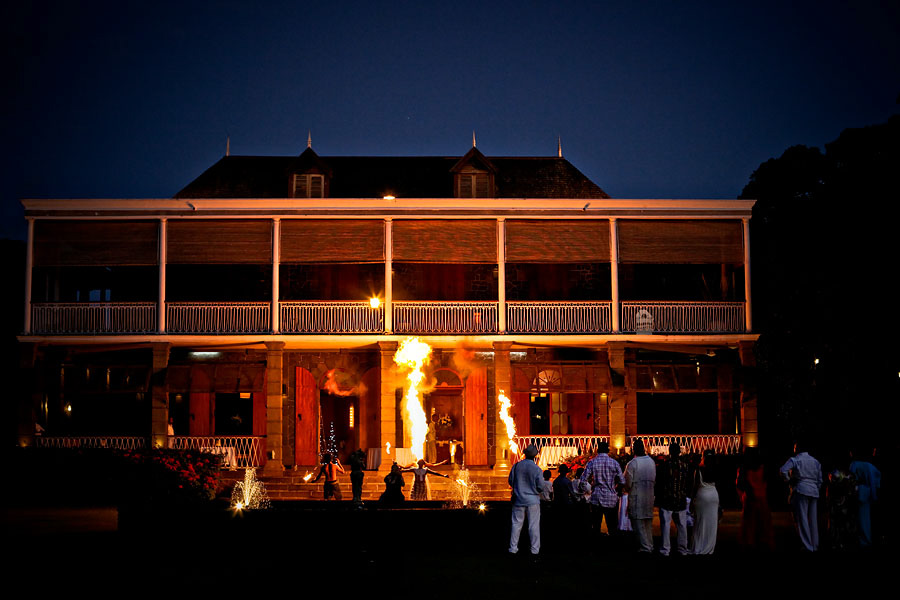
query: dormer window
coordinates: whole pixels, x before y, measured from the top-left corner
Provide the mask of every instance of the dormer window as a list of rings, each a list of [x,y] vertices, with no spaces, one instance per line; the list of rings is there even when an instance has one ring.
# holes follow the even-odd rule
[[[325,189],[324,180],[324,176],[320,174],[294,174],[293,185],[293,198],[323,198]]]
[[[492,197],[491,188],[491,177],[489,172],[463,172],[456,175],[457,185],[457,197],[462,198],[485,198]]]

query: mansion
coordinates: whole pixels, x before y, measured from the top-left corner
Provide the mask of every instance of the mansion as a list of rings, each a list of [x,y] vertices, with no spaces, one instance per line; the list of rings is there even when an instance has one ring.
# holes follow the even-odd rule
[[[563,157],[487,157],[474,146],[462,157],[374,157],[320,156],[309,147],[298,156],[225,156],[171,198],[23,200],[28,227],[25,327],[19,338],[30,377],[19,425],[20,444],[228,448],[229,460],[275,475],[290,469],[311,469],[324,451],[336,452],[342,460],[359,447],[367,452],[371,469],[405,457],[411,438],[402,405],[406,377],[393,360],[399,344],[413,336],[432,347],[422,398],[433,441],[428,458],[488,468],[514,461],[498,397],[509,397],[517,444],[541,446],[544,461],[595,451],[599,439],[620,450],[640,436],[656,449],[675,439],[694,452],[709,447],[728,453],[758,443],[748,232],[753,200],[614,200]]]

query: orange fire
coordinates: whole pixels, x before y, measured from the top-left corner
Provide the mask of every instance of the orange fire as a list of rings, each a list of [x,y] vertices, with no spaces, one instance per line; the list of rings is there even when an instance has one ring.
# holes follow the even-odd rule
[[[432,348],[417,338],[407,338],[400,345],[394,357],[394,362],[409,369],[408,375],[409,387],[406,393],[403,409],[404,422],[409,431],[411,440],[411,451],[417,461],[425,457],[424,448],[427,431],[427,420],[420,397],[419,387],[425,377],[423,366],[428,363]]]
[[[356,387],[348,389],[342,388],[335,378],[335,373],[336,369],[331,369],[326,374],[326,379],[323,385],[324,390],[330,394],[336,396],[346,396],[359,395]]]
[[[515,425],[513,420],[509,413],[509,409],[511,408],[511,402],[505,394],[503,390],[499,390],[498,398],[500,405],[500,417],[506,427],[507,434],[509,441],[509,448],[510,452],[517,455],[519,452],[518,446],[514,440],[516,434]]]

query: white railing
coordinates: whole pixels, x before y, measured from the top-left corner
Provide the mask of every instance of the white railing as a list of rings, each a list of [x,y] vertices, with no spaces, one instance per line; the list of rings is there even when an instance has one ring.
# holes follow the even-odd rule
[[[693,453],[701,453],[709,448],[720,454],[733,454],[741,451],[741,435],[713,434],[643,434],[630,436],[630,444],[639,439],[643,440],[648,454],[668,454],[668,444],[673,442],[679,444],[682,454]],[[530,444],[534,444],[545,458],[552,456],[557,461],[547,460],[548,464],[553,464],[564,459],[576,456],[597,454],[599,441],[610,443],[610,435],[535,435],[533,436],[518,436],[514,438],[521,452]]]
[[[611,331],[611,302],[507,302],[507,331],[511,333],[594,333]]]
[[[376,333],[384,331],[384,307],[372,308],[368,302],[346,301],[339,302],[327,301],[312,302],[287,301],[280,303],[280,329],[282,333]]]
[[[227,333],[264,333],[270,331],[270,312],[271,304],[267,302],[233,302],[211,303],[171,302],[166,304],[166,325],[168,333],[208,333],[212,334]]]
[[[421,302],[403,301],[393,303],[393,326],[396,333],[470,334],[498,332],[498,302],[471,302],[467,301],[449,302]]]
[[[142,449],[147,446],[147,437],[127,436],[36,436],[34,439],[36,447],[47,448],[65,448],[69,449],[96,448],[126,450]]]
[[[263,466],[264,438],[252,436],[175,436],[173,442],[173,448],[183,450],[187,449],[223,455],[224,466],[242,468]]]
[[[630,301],[621,303],[622,317],[621,329],[625,332],[644,333],[702,333],[741,332],[745,330],[744,303],[740,302],[682,302],[654,301],[640,302]]]
[[[127,303],[123,302],[92,302],[88,303],[32,303],[32,332],[36,334],[99,334],[144,333],[155,331],[157,308],[156,303],[148,302]]]

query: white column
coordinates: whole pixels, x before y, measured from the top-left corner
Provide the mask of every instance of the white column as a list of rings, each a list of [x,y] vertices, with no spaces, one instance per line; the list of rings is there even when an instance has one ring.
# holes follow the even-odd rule
[[[392,218],[385,218],[385,227],[384,231],[385,237],[385,246],[384,250],[385,258],[385,278],[384,329],[386,334],[391,334],[393,329],[392,316]]]
[[[751,288],[750,267],[750,241],[749,218],[742,218],[743,228],[744,271],[745,301],[745,328],[747,332],[752,332]]]
[[[158,289],[159,293],[158,298],[158,321],[157,325],[159,334],[166,334],[166,276],[167,254],[167,218],[161,218],[159,224],[159,278]]]
[[[278,334],[280,330],[280,298],[279,294],[280,290],[280,217],[274,217],[272,231],[272,258],[273,262],[272,271],[272,290],[271,313],[271,329],[273,334]]]
[[[31,305],[33,260],[34,228],[34,218],[27,218],[27,225],[26,267],[25,276],[25,288],[24,321],[23,333],[27,335],[31,333],[31,315],[32,317]]]
[[[610,234],[610,252],[611,274],[611,298],[612,302],[611,311],[611,324],[613,333],[618,333],[620,330],[620,309],[619,288],[618,265],[618,245],[617,222],[616,218],[609,218]]]
[[[501,217],[497,219],[497,250],[498,272],[498,331],[501,335],[506,333],[506,306],[505,283],[505,218]]]

